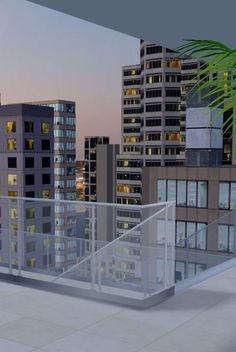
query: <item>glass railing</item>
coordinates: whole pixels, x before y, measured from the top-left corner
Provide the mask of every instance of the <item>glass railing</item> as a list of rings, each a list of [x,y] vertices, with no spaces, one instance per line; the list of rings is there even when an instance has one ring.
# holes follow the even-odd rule
[[[0,271],[33,279],[47,281],[59,285],[63,285],[134,298],[143,299],[173,286],[175,278],[174,271],[175,241],[175,204],[171,202],[160,203],[142,206],[53,200],[45,199],[15,198],[0,196],[1,215],[0,248]]]
[[[215,220],[208,225],[201,228],[186,238],[180,240],[176,243],[175,258],[175,277],[177,285],[182,283],[184,280],[191,279],[203,272],[225,262],[230,259],[235,257],[236,253],[236,211],[233,210]]]

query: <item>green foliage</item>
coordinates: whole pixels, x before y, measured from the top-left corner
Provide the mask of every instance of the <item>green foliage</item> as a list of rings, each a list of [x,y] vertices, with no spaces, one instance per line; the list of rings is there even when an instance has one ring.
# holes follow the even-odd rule
[[[200,68],[196,74],[196,82],[189,94],[195,94],[200,92],[203,99],[208,99],[210,107],[212,111],[219,109],[215,114],[214,121],[218,118],[226,111],[232,109],[231,120],[226,121],[223,126],[225,132],[233,126],[236,126],[236,100],[236,49],[232,49],[219,42],[211,40],[195,40],[191,39],[186,41],[183,45],[175,50],[179,51],[184,57],[189,56],[199,59],[201,63]],[[236,133],[236,128],[234,128],[232,132]]]

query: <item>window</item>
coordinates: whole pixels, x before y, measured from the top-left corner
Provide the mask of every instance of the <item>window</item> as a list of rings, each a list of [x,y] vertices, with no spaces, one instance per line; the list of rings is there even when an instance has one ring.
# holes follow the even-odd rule
[[[178,180],[177,183],[177,206],[180,206],[185,207],[186,205],[186,181],[180,180]]]
[[[17,253],[17,249],[18,245],[17,247],[17,241],[11,241],[11,248],[12,252],[13,252]]]
[[[168,180],[167,187],[167,201],[175,201],[176,199],[176,181],[174,180]]]
[[[51,254],[47,255],[44,255],[43,258],[43,265],[50,265],[52,261],[51,258]]]
[[[192,207],[196,207],[197,203],[196,204],[197,190],[197,186],[195,181],[188,181],[187,188],[187,206]]]
[[[48,223],[44,223],[43,226],[43,233],[50,233],[51,231],[51,223],[50,222]]]
[[[27,259],[26,264],[28,267],[35,268],[36,266],[36,258],[34,257]]]
[[[25,139],[25,149],[28,150],[34,150],[34,139]]]
[[[26,208],[26,219],[34,219],[35,217],[35,208]]]
[[[29,191],[25,192],[25,197],[30,198],[34,198],[35,196],[35,192],[33,191]]]
[[[26,157],[25,160],[25,168],[34,168],[34,157]]]
[[[150,61],[146,61],[146,69],[150,69],[161,68],[161,60],[155,61],[157,60],[148,60]]]
[[[160,74],[156,74],[158,75],[147,75],[146,78],[146,84],[150,84],[161,83],[162,81],[162,75]]]
[[[50,168],[50,157],[42,157],[42,168]]]
[[[8,168],[17,168],[17,158],[15,157],[9,157],[8,160]]]
[[[207,206],[207,182],[205,181],[199,181],[198,184],[198,189],[197,202],[198,200],[197,206],[201,208],[206,208]]]
[[[26,133],[34,133],[34,122],[30,121],[25,121],[24,124],[24,129]]]
[[[162,104],[146,104],[146,112],[160,112],[162,109]]]
[[[51,216],[51,207],[49,206],[45,207],[43,207],[42,210],[42,216],[45,217]]]
[[[13,174],[8,174],[8,185],[17,185],[17,175]]]
[[[25,184],[26,186],[30,185],[34,185],[35,181],[35,177],[34,174],[29,174],[31,175],[25,175]]]
[[[41,132],[42,134],[46,134],[50,133],[50,124],[47,122],[42,122],[41,125]]]
[[[218,225],[218,251],[226,252],[235,253],[236,247],[235,238],[235,226],[229,225]]]
[[[146,50],[146,55],[149,55],[158,53],[162,53],[162,47],[160,46],[149,46],[151,47],[147,47]]]
[[[12,220],[17,219],[17,209],[15,208],[11,208],[10,212],[10,216]]]
[[[165,202],[167,198],[166,187],[167,181],[165,180],[158,180],[158,202]]]
[[[178,207],[190,207],[207,208],[208,192],[208,185],[207,181],[197,181],[175,180],[158,180],[157,183],[158,201],[175,200]],[[165,190],[165,189],[167,188],[167,194]]]
[[[180,247],[185,247],[186,244],[185,239],[186,235],[185,222],[183,221],[177,221],[176,224],[176,245]]]
[[[236,183],[234,182],[220,182],[219,185],[219,208],[222,209],[236,209]]]
[[[18,192],[16,191],[8,191],[8,196],[11,197],[17,197],[18,196]]]
[[[11,233],[12,234],[16,236],[18,231],[18,225],[16,224],[12,224],[10,225]]]
[[[16,139],[7,139],[7,148],[9,151],[16,150],[17,148],[17,144]]]
[[[51,180],[51,175],[49,174],[42,174],[42,184],[50,184]]]
[[[36,245],[34,241],[26,243],[26,253],[34,252],[36,249]]]
[[[15,133],[16,131],[16,121],[9,121],[7,122],[6,123],[6,129],[7,133]]]
[[[207,248],[207,235],[206,224],[204,223],[190,222],[180,221],[176,221],[176,246],[181,247],[185,247],[197,249],[206,250]]]
[[[162,95],[162,90],[160,89],[148,89],[150,90],[146,90],[146,98],[148,98],[161,97]]]
[[[42,193],[42,198],[50,198],[50,191],[48,190],[43,190]]]
[[[44,150],[50,150],[50,140],[42,140],[41,143],[41,149]]]

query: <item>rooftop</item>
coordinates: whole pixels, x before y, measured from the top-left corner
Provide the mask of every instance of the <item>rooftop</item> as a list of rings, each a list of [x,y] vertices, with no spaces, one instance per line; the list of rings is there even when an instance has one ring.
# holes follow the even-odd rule
[[[183,292],[158,305],[147,310],[138,310],[115,305],[102,303],[48,292],[4,282],[0,282],[0,351],[17,352],[28,352],[32,351],[45,352],[90,352],[94,351],[99,352],[111,351],[116,352],[155,352],[180,352],[187,351],[191,348],[191,352],[235,352],[236,296],[236,268],[233,268]]]

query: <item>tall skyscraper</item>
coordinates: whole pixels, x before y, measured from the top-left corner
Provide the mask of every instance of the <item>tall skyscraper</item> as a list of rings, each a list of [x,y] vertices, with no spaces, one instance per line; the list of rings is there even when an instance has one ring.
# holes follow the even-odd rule
[[[1,261],[9,260],[10,255],[12,265],[18,265],[20,260],[22,266],[42,268],[53,265],[55,258],[55,252],[51,250],[48,254],[48,246],[42,246],[42,242],[46,239],[46,234],[54,234],[54,207],[50,203],[21,200],[21,203],[14,202],[14,197],[40,198],[45,199],[54,198],[53,142],[54,144],[53,131],[53,109],[48,107],[43,107],[24,104],[0,105],[0,188],[1,196],[6,196],[13,197],[10,204],[5,203],[1,199],[0,226],[1,229],[0,238],[1,245],[0,252]],[[4,253],[2,248],[9,248],[9,243],[3,243],[10,240],[4,234],[4,229],[10,225],[11,233],[11,248],[10,253]],[[21,236],[21,242],[25,249],[25,253],[24,257],[19,257],[18,250],[19,240],[19,236]],[[42,234],[40,239],[36,234],[38,233]]]
[[[185,128],[186,94],[194,83],[194,75],[200,64],[197,60],[190,58],[183,58],[177,53],[172,50],[140,40],[140,64],[123,67],[122,74],[122,144],[121,153],[117,158],[117,203],[124,204],[142,204],[142,166],[164,166],[185,165]],[[127,221],[118,216],[118,228],[121,235],[125,230]],[[139,220],[138,211],[129,212],[130,219],[128,219],[134,226]]]
[[[57,100],[52,100],[33,102],[32,104],[51,107],[54,109],[54,171],[55,179],[54,188],[55,200],[76,200],[76,178],[75,174],[76,162],[76,106],[75,102],[71,101],[56,99]],[[75,205],[71,204],[64,204],[60,206],[60,201],[55,208],[55,234],[57,238],[56,249],[56,267],[65,269],[75,262],[76,258],[76,244],[70,243],[70,241],[60,241],[60,237],[76,237],[76,216]]]

